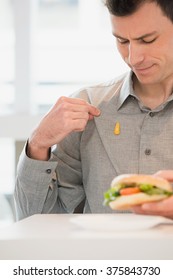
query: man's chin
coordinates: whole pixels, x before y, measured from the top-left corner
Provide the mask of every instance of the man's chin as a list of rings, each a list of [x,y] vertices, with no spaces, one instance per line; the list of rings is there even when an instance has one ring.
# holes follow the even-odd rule
[[[134,84],[135,82],[139,83],[143,85],[153,85],[157,83],[156,78],[155,80],[153,75],[150,76],[150,75],[145,76],[147,75],[143,76],[145,75],[139,75],[137,72],[136,74],[133,70],[133,80]]]

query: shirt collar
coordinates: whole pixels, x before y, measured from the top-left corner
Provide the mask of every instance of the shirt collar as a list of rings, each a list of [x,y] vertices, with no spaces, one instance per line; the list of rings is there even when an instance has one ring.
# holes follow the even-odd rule
[[[135,97],[136,98],[137,98],[134,93],[133,88],[133,83],[132,78],[133,72],[131,71],[129,71],[124,80],[124,82],[121,88],[118,102],[118,106],[117,109],[119,110],[120,108],[128,97],[131,96]]]
[[[128,97],[131,96],[135,98],[140,102],[140,101],[136,95],[135,94],[133,88],[133,82],[132,77],[133,75],[133,71],[130,70],[127,74],[124,80],[124,82],[121,88],[119,97],[118,102],[118,104],[117,109],[119,110]],[[162,109],[171,101],[173,101],[173,94],[171,94],[167,100],[165,102],[155,109],[155,111],[158,111]]]

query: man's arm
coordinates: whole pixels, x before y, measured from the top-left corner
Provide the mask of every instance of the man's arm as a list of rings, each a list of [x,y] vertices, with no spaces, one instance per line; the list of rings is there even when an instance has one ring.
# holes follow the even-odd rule
[[[18,218],[21,219],[34,214],[41,213],[72,213],[78,204],[84,199],[85,195],[83,187],[79,147],[80,141],[80,133],[74,133],[73,135],[69,135],[66,139],[56,146],[54,150],[51,154],[51,159],[48,161],[42,161],[29,158],[26,154],[26,146],[23,150],[19,160],[16,180],[15,193],[15,198],[17,214]]]
[[[40,123],[37,127],[33,132],[28,141],[27,154],[30,158],[40,160],[48,160],[50,155],[49,154],[49,149],[54,145],[59,143],[67,136],[74,131],[83,131],[86,126],[88,121],[93,119],[95,116],[99,116],[100,112],[96,107],[90,104],[83,99],[75,98],[61,97],[55,104],[52,108],[43,118]]]
[[[57,102],[42,120],[33,132],[28,141],[28,144],[22,152],[18,165],[15,192],[15,197],[18,215],[19,218],[23,218],[36,213],[57,213],[72,212],[77,205],[82,201],[85,195],[84,193],[81,173],[80,158],[78,147],[80,132],[84,130],[88,121],[92,120],[94,116],[98,116],[100,113],[98,109],[82,99],[62,97]],[[52,153],[50,158],[50,150],[55,144],[57,148],[56,151]]]

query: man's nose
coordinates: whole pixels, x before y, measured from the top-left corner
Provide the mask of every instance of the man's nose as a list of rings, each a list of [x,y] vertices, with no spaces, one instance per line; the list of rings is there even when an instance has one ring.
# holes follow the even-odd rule
[[[132,67],[138,66],[139,65],[143,62],[144,58],[144,52],[143,47],[138,45],[139,44],[129,44],[127,60],[127,63]]]

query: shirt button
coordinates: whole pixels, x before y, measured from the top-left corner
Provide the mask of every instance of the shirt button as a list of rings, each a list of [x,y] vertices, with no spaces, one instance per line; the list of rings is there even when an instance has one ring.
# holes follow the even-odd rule
[[[47,169],[46,172],[46,173],[50,174],[51,173],[51,169]]]
[[[151,111],[149,114],[150,117],[153,117],[154,115],[153,111],[152,113]]]
[[[146,155],[150,155],[151,153],[151,149],[146,149],[145,152]]]

